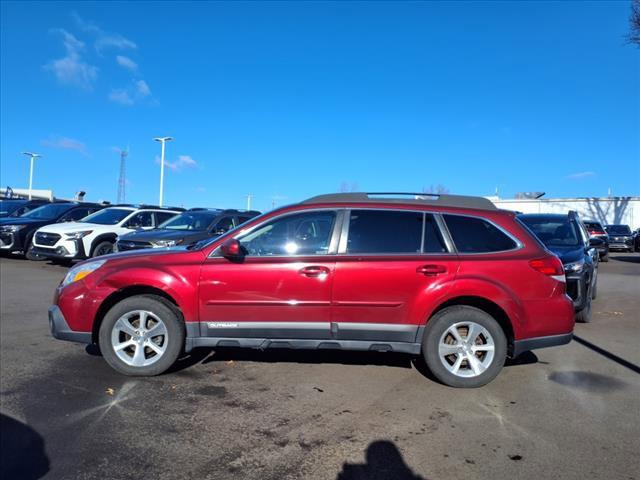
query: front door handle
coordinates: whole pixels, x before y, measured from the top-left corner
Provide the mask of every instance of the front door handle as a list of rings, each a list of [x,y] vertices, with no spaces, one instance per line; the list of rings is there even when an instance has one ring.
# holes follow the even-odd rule
[[[416,271],[418,273],[427,276],[435,276],[441,274],[446,273],[447,269],[444,265],[430,264],[426,264],[428,265],[423,265],[417,268]]]
[[[330,273],[330,269],[326,267],[322,266],[309,266],[301,269],[299,271],[300,274],[309,277],[318,277],[323,275],[327,275]]]

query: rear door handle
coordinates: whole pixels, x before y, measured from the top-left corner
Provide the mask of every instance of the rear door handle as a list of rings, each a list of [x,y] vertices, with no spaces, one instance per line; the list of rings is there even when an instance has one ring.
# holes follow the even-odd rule
[[[429,264],[418,267],[416,270],[417,273],[427,276],[435,276],[441,274],[446,273],[447,269],[444,265],[430,264]]]
[[[299,271],[300,274],[309,277],[316,277],[324,275],[328,275],[330,273],[330,269],[326,267],[322,266],[309,266],[301,269]]]

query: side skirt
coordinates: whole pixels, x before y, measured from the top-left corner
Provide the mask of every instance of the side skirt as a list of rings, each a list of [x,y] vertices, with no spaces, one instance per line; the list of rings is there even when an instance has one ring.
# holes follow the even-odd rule
[[[278,348],[293,349],[339,350],[373,351],[382,352],[398,352],[416,355],[420,353],[421,343],[347,340],[322,340],[300,339],[235,338],[223,337],[203,337],[191,338],[187,337],[184,352],[188,352],[194,348],[201,347],[234,347],[260,349],[261,350]]]

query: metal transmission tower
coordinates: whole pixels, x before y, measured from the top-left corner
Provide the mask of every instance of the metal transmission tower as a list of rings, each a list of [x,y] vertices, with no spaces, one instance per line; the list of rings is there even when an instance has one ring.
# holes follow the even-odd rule
[[[120,151],[120,172],[118,186],[117,203],[121,204],[125,202],[126,195],[125,191],[126,179],[126,156],[127,158],[129,148]]]

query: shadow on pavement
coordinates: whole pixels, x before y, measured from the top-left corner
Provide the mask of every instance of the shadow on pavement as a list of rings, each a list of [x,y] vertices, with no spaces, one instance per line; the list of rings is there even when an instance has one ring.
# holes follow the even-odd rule
[[[44,449],[44,440],[40,434],[25,424],[4,414],[0,414],[0,478],[7,479],[35,480],[45,475],[49,470],[49,460]]]
[[[612,261],[616,261],[632,263],[640,263],[640,255],[631,255],[627,256],[610,256],[610,260]]]
[[[413,356],[406,354],[387,352],[367,352],[332,350],[310,350],[278,349],[260,350],[225,347],[215,349],[202,363],[206,364],[211,362],[232,360],[237,361],[250,361],[270,363],[300,363],[319,364],[326,363],[350,365],[376,365],[406,368],[411,368]]]
[[[370,443],[366,451],[364,464],[354,464],[344,463],[342,470],[335,479],[337,480],[427,480],[426,478],[414,473],[406,464],[400,452],[397,447],[393,442],[386,440],[381,440]]]
[[[609,359],[617,363],[622,366],[627,368],[636,373],[640,374],[640,366],[639,366],[600,347],[574,334],[573,338],[576,342]]]

